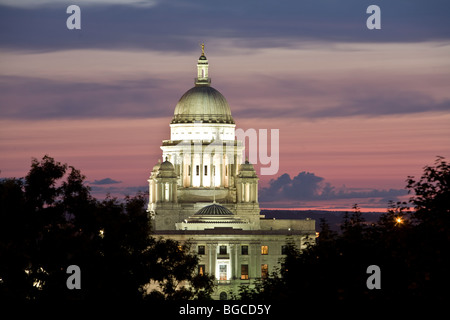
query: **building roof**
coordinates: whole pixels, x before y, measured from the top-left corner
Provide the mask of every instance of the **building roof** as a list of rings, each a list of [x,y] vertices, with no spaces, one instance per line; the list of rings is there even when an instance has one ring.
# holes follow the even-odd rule
[[[171,123],[192,123],[196,122],[207,123],[220,123],[233,124],[235,123],[232,117],[230,108],[224,96],[217,90],[210,86],[195,86],[186,92],[180,99],[175,107],[174,116]]]
[[[227,215],[233,215],[233,213],[228,209],[218,204],[214,203],[211,205],[209,205],[204,207],[194,214],[198,216],[201,215],[222,215],[220,216]]]
[[[162,171],[173,171],[174,169],[174,167],[172,163],[167,160],[167,156],[166,159],[163,163],[162,162],[159,166],[159,170]]]
[[[315,230],[251,230],[235,229],[230,227],[226,228],[215,227],[215,228],[200,230],[156,230],[152,232],[155,235],[163,236],[184,235],[192,236],[211,235],[219,235],[223,236],[230,235],[239,235],[260,236],[281,235],[285,236],[296,235],[308,235],[315,236]]]

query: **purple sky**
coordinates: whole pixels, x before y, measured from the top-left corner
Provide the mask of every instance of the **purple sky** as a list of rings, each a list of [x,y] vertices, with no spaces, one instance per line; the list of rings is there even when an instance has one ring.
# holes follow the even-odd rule
[[[200,43],[205,42],[213,86],[227,98],[238,129],[280,129],[280,158],[278,174],[260,177],[260,201],[262,207],[349,208],[356,202],[365,208],[386,208],[388,200],[405,199],[405,180],[408,175],[420,175],[423,166],[432,164],[438,154],[450,158],[450,26],[448,1],[330,1],[236,1],[216,2],[194,1],[136,1],[130,0],[78,1],[81,11],[81,30],[67,30],[66,25],[68,2],[53,0],[0,1],[0,177],[23,177],[29,169],[32,157],[40,158],[46,154],[82,170],[97,196],[103,197],[106,192],[134,194],[138,190],[145,190],[150,171],[161,155],[161,140],[169,138],[169,123],[178,99],[193,85]],[[382,30],[368,30],[366,9],[371,3],[381,6]]]

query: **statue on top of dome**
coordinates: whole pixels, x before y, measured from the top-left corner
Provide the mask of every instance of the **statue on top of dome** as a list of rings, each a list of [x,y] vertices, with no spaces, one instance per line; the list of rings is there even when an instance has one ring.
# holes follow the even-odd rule
[[[202,49],[202,56],[206,55],[205,54],[204,49],[205,48],[205,44],[203,43],[200,45]]]

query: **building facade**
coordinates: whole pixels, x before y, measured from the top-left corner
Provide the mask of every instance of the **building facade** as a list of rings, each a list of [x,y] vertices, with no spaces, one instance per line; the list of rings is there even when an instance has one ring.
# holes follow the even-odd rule
[[[315,220],[283,220],[265,219],[260,213],[258,198],[258,177],[253,165],[243,159],[244,146],[242,142],[235,139],[235,123],[228,103],[223,95],[211,86],[211,80],[209,76],[209,64],[202,44],[202,53],[197,62],[197,74],[194,87],[188,90],[177,103],[170,126],[170,140],[164,140],[161,147],[163,161],[154,166],[149,178],[149,198],[148,211],[152,222],[155,235],[169,238],[180,241],[189,241],[200,258],[198,273],[209,273],[215,276],[218,285],[214,297],[225,299],[231,291],[237,292],[240,284],[251,284],[255,280],[268,275],[277,267],[287,241],[295,243],[299,249],[305,247],[306,242],[315,239]]]

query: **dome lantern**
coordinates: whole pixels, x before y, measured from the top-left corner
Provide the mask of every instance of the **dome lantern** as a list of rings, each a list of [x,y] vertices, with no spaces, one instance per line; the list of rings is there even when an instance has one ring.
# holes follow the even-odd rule
[[[211,80],[209,77],[208,72],[208,61],[206,57],[204,51],[205,45],[203,42],[201,45],[202,49],[202,53],[198,60],[197,67],[197,76],[195,79],[195,85],[198,86],[210,86]]]
[[[232,117],[230,108],[224,96],[217,90],[210,86],[211,80],[208,74],[208,61],[204,53],[204,44],[202,44],[202,53],[198,60],[197,67],[197,76],[195,79],[195,86],[189,90],[181,97],[176,106],[171,124],[203,123],[216,124],[229,124],[234,125],[235,123]],[[233,136],[234,139],[234,131]]]

